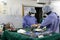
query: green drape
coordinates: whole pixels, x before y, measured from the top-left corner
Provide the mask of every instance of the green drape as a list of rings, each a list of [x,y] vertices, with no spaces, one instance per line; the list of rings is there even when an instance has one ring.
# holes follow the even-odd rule
[[[4,32],[2,36],[2,40],[60,40],[60,34],[54,34],[51,36],[47,36],[43,38],[32,38],[28,36],[21,34],[14,32],[12,32],[7,30],[5,31]]]

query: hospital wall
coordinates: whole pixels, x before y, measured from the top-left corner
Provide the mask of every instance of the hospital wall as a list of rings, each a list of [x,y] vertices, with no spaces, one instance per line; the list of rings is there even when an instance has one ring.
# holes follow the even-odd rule
[[[50,5],[52,7],[52,11],[57,13],[58,15],[59,17],[60,15],[60,4],[59,6],[60,2],[60,1],[52,1]]]
[[[0,24],[5,23],[9,23],[7,22],[13,23],[13,25],[17,28],[21,28],[22,26],[22,5],[19,0],[15,1],[17,0],[5,0],[7,4],[8,5],[4,5],[1,0],[0,3],[0,7],[1,5],[0,10]],[[7,10],[5,12],[2,10]]]

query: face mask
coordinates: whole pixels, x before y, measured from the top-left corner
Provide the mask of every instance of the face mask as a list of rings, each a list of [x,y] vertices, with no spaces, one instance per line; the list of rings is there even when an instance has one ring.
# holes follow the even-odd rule
[[[31,14],[31,16],[35,16],[35,14]]]

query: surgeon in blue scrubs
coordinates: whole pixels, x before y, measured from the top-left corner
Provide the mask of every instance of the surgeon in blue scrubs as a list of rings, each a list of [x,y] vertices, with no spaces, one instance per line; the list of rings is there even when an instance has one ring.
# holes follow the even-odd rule
[[[45,14],[47,14],[47,16],[44,21],[43,20],[40,26],[40,28],[46,27],[47,29],[48,30],[54,32],[59,33],[59,16],[54,12],[52,12],[52,8],[48,5],[46,7],[45,5],[42,9]]]
[[[37,18],[36,20],[35,15],[36,11],[35,8],[31,7],[33,8],[30,8],[29,12],[25,17],[24,15],[23,22],[23,28],[31,28],[32,25],[37,24]]]

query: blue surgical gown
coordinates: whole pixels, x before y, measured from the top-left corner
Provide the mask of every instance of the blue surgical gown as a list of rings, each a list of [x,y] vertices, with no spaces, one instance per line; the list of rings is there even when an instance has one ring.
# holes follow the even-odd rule
[[[42,29],[45,25],[47,28],[48,30],[49,28],[49,30],[54,32],[59,33],[59,19],[57,15],[57,14],[54,13],[56,12],[51,12],[51,14],[46,17],[44,21],[42,21],[41,26]]]
[[[36,24],[37,22],[36,18],[33,16],[34,17],[27,15],[25,17],[24,15],[23,22],[23,28],[30,28],[32,24]]]

